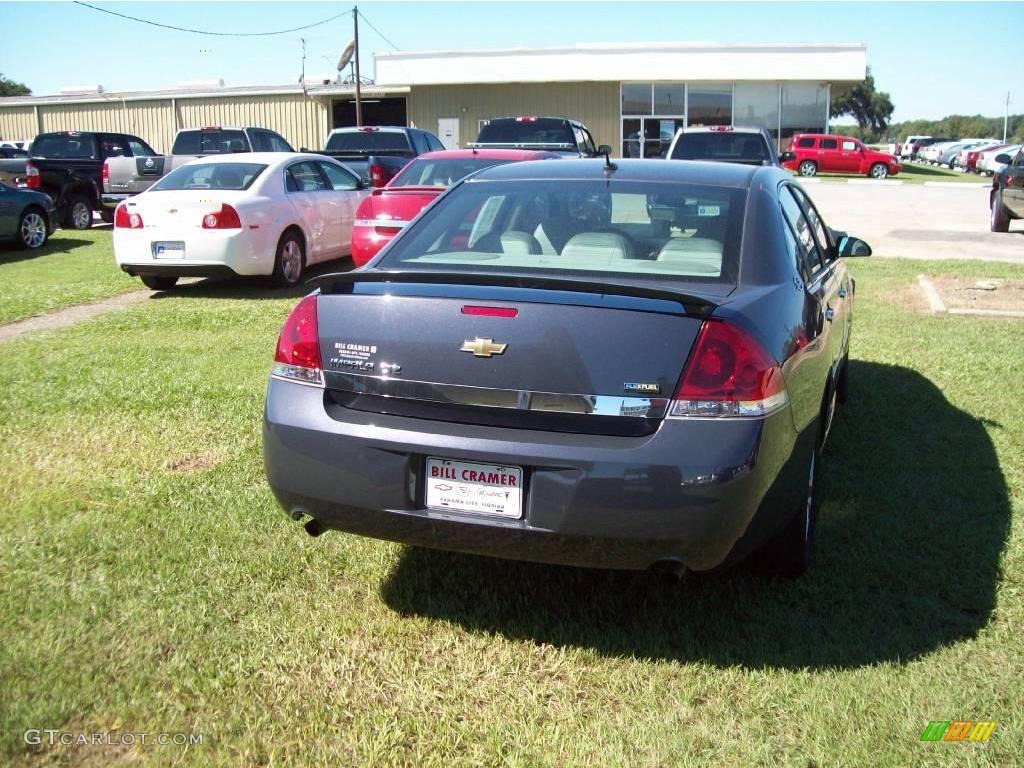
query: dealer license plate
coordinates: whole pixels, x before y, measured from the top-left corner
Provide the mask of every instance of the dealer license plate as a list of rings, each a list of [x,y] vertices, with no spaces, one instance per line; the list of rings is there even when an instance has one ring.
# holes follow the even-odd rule
[[[428,457],[426,461],[426,506],[431,509],[457,511],[515,519],[522,518],[522,487],[523,472],[521,467],[494,465],[450,460],[436,457]]]
[[[185,243],[182,241],[160,241],[152,243],[152,251],[154,258],[159,258],[180,259],[185,257]]]

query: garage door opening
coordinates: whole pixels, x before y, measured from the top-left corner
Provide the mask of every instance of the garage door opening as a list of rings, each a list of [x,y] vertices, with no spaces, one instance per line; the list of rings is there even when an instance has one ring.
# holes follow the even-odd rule
[[[403,126],[407,125],[407,106],[405,97],[373,97],[361,99],[363,125],[392,125]],[[351,127],[356,125],[355,103],[354,99],[334,100],[332,107],[332,128]]]

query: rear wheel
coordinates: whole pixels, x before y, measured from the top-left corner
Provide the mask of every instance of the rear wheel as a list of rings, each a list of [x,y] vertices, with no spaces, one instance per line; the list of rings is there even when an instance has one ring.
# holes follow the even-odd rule
[[[166,291],[174,287],[179,279],[177,276],[169,276],[141,275],[140,278],[144,285],[152,290]]]
[[[888,167],[883,163],[874,163],[869,170],[869,174],[872,178],[879,179],[885,179],[888,175]]]
[[[17,242],[20,247],[26,249],[35,249],[40,247],[47,241],[47,223],[43,213],[39,208],[30,207],[22,213],[17,232]]]
[[[809,160],[804,160],[798,165],[798,174],[805,177],[812,177],[816,175],[818,168],[816,162]]]
[[[282,237],[278,245],[273,274],[273,280],[281,287],[291,287],[299,283],[303,275],[305,263],[305,251],[303,241],[299,234],[294,231],[288,231]]]
[[[836,381],[836,399],[841,404],[846,404],[848,397],[848,375],[849,359],[847,354],[843,359],[840,365],[839,372]]]
[[[66,204],[64,222],[65,226],[71,228],[78,230],[89,229],[92,225],[92,212],[91,207],[87,198],[80,195],[75,195],[70,198]]]
[[[1009,224],[1010,220],[1009,213],[1001,201],[1000,195],[996,192],[992,194],[991,205],[990,228],[992,232],[997,232],[1004,233],[1009,231]]]

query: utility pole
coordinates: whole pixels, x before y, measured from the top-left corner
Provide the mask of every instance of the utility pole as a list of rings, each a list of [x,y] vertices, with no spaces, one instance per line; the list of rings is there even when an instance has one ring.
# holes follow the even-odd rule
[[[354,38],[355,48],[354,52],[355,62],[355,95],[356,127],[362,127],[361,88],[359,53],[358,11],[358,7],[354,5],[353,10],[354,32]]]
[[[1005,143],[1007,139],[1007,135],[1008,117],[1009,109],[1010,93],[1008,90],[1007,95],[1004,116],[1004,121],[1003,142]]]

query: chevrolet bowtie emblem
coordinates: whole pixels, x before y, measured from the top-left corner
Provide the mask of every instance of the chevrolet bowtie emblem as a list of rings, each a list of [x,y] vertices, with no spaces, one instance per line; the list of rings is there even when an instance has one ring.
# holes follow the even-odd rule
[[[490,357],[494,355],[501,354],[505,351],[507,344],[501,343],[494,343],[492,339],[476,337],[474,341],[466,340],[459,351],[470,352],[476,357]]]

